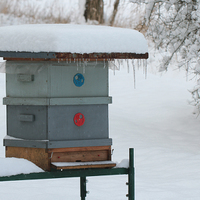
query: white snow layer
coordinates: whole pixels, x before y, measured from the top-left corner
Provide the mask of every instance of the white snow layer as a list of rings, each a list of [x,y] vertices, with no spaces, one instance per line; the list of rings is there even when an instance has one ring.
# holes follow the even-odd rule
[[[124,159],[119,163],[117,164],[115,168],[129,168],[129,160],[128,159]]]
[[[44,172],[41,168],[37,167],[36,165],[29,161],[25,159],[17,158],[0,158],[0,176],[8,176],[20,174],[24,174]]]
[[[137,31],[130,29],[118,28],[103,26],[85,25],[63,24],[31,24],[29,25],[18,25],[12,26],[0,27],[0,51],[15,51],[38,52],[60,52],[83,53],[91,53],[95,52],[106,53],[116,52],[125,53],[137,53],[142,54],[148,52],[147,42],[142,34]]]
[[[72,166],[80,166],[95,165],[101,165],[110,164],[114,164],[114,162],[110,161],[95,161],[91,162],[53,162],[52,164],[58,167],[69,166],[67,167]]]

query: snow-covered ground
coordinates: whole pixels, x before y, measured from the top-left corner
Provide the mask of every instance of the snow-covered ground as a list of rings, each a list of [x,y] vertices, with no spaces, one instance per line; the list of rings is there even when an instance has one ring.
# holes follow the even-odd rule
[[[110,95],[113,96],[113,103],[110,107],[109,111],[110,127],[110,135],[113,140],[113,147],[114,149],[113,160],[119,162],[124,159],[128,159],[128,148],[132,147],[135,148],[136,188],[136,200],[175,200],[180,199],[195,200],[199,200],[200,192],[200,135],[199,131],[200,127],[200,118],[196,118],[192,113],[193,109],[187,101],[191,97],[187,90],[193,86],[193,82],[185,82],[185,72],[170,71],[163,75],[148,73],[148,78],[145,79],[142,69],[136,72],[136,89],[134,89],[134,84],[132,70],[129,74],[126,67],[114,73],[110,69]],[[74,199],[72,200],[80,199],[79,190],[79,179],[75,178],[67,179],[8,182],[0,182],[0,189],[1,199],[8,200],[35,200]],[[120,176],[96,177],[88,178],[87,188],[90,192],[87,196],[87,200],[100,200],[104,199],[115,200],[121,200],[126,199],[127,187],[125,184],[127,181],[127,175]],[[2,141],[6,133],[5,126],[5,106],[0,105],[0,122],[0,140]],[[5,96],[5,84],[4,74],[0,74],[0,98]],[[4,158],[4,148],[2,144],[0,147],[0,156]]]

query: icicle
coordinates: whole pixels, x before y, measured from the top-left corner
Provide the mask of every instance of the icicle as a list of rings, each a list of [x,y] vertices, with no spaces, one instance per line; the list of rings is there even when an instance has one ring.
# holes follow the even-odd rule
[[[96,60],[96,66],[98,63],[97,58]]]
[[[69,60],[71,64],[71,57]]]
[[[84,63],[85,63],[86,67],[88,63],[88,62],[87,58]]]
[[[129,60],[127,58],[126,62],[127,60],[127,70],[129,74]]]
[[[146,71],[144,63],[144,59],[139,61],[142,63],[141,64],[143,68],[143,73],[145,76],[146,78]]]
[[[140,67],[139,63],[139,59],[137,59],[137,63],[138,71]]]
[[[136,89],[136,79],[135,66],[134,59],[132,59],[133,72],[134,84],[134,89]]]
[[[104,70],[106,68],[105,59],[104,60]]]
[[[115,65],[114,63],[114,67],[113,72],[115,76]]]
[[[79,59],[80,66],[81,68],[81,63],[82,65],[81,60],[81,59]]]
[[[68,59],[66,59],[66,63],[68,64]]]
[[[120,68],[119,64],[118,64],[117,60],[113,60],[116,62],[114,62],[116,67],[117,67],[117,70],[121,69]]]
[[[145,74],[144,62],[142,67],[143,71],[143,74]],[[141,67],[142,63],[140,59],[141,65],[140,65]]]
[[[145,79],[147,79],[147,60],[145,58],[143,61],[143,66],[145,70]]]
[[[78,70],[79,63],[77,58],[77,68]]]
[[[85,65],[83,65],[83,74],[85,74]]]
[[[118,58],[117,60],[119,68],[120,71],[121,63],[120,65],[120,60]]]

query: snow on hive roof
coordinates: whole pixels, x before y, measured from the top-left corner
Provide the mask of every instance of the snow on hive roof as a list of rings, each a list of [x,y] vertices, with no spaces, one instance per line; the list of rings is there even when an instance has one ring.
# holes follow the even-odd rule
[[[63,24],[34,24],[30,25],[22,25],[14,26],[0,27],[0,56],[2,56],[2,52],[30,52],[34,53],[43,52],[53,52],[79,54],[102,53],[123,53],[146,54],[148,50],[147,42],[142,34],[137,31],[130,29],[109,27],[107,26],[81,25]]]

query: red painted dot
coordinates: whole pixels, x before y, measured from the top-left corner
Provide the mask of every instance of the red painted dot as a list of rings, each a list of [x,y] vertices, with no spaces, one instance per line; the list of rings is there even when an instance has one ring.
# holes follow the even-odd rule
[[[57,157],[60,158],[60,156]]]
[[[85,120],[85,118],[83,114],[81,113],[77,113],[74,117],[74,121],[75,125],[80,126],[82,126],[84,124]]]

